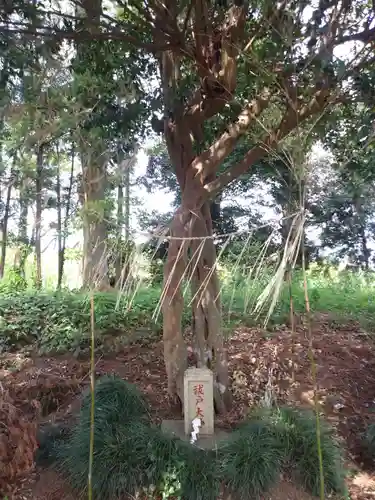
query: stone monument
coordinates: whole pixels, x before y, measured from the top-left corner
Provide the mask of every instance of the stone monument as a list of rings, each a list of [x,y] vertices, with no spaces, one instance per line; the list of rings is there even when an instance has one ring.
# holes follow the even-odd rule
[[[194,418],[200,418],[201,424],[199,435],[214,435],[214,414],[213,391],[213,372],[207,368],[195,368],[193,367],[186,370],[184,376],[184,427],[186,435],[190,435]]]
[[[184,376],[184,420],[164,420],[162,423],[162,430],[171,433],[183,440],[192,442],[193,422],[200,420],[199,432],[195,441],[194,439],[194,445],[204,449],[212,449],[216,447],[219,440],[227,437],[227,433],[219,429],[214,429],[214,410],[213,387],[214,382],[212,371],[207,368],[201,368],[191,367],[186,370]]]

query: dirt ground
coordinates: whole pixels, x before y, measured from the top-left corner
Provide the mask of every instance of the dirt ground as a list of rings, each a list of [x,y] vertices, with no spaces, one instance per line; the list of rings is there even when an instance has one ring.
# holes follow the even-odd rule
[[[317,370],[318,393],[323,412],[335,428],[347,451],[347,464],[351,472],[348,484],[352,500],[369,500],[375,498],[375,472],[368,468],[362,455],[361,434],[368,423],[375,421],[375,345],[369,336],[355,324],[338,325],[326,315],[314,319],[312,336]],[[260,329],[237,328],[227,345],[234,395],[233,410],[223,418],[217,418],[216,426],[230,428],[243,419],[253,405],[266,395],[270,395],[279,403],[290,403],[311,407],[313,396],[313,382],[311,376],[311,360],[309,354],[309,336],[306,327],[301,323],[293,333],[285,327],[281,327],[271,334]],[[0,356],[0,385],[25,399],[39,401],[39,420],[52,421],[67,419],[79,408],[80,394],[88,384],[88,361],[76,359],[72,356],[46,357],[29,357],[19,354]],[[162,342],[131,345],[119,353],[108,355],[98,355],[96,362],[96,377],[109,373],[115,373],[138,386],[150,402],[154,419],[158,423],[162,418],[179,418],[179,409],[171,406],[168,399],[164,371]],[[35,469],[15,483],[12,493],[7,498],[18,500],[73,500],[74,496],[69,490],[69,486],[53,472],[41,469]],[[283,478],[280,485],[266,496],[264,500],[308,500],[310,497]]]

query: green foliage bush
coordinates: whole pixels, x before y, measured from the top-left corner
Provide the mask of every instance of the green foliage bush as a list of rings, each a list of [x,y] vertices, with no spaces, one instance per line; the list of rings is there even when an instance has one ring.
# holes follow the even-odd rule
[[[42,352],[49,351],[62,352],[71,349],[88,347],[90,340],[90,301],[88,295],[80,292],[63,290],[59,292],[24,290],[24,284],[17,281],[12,289],[9,280],[0,283],[0,349],[13,349],[30,344],[35,344]],[[357,275],[345,273],[328,276],[312,269],[309,278],[309,291],[311,307],[314,312],[328,312],[338,319],[356,319],[368,325],[375,322],[375,302],[372,282],[367,275]],[[125,337],[136,329],[160,332],[162,324],[162,314],[155,316],[161,294],[161,286],[141,288],[132,298],[122,296],[119,301],[118,292],[95,293],[95,308],[96,338],[99,345],[106,334]],[[268,283],[270,275],[266,272],[255,280],[250,281],[245,279],[243,274],[228,272],[224,280],[223,297],[223,324],[230,332],[234,324],[251,325],[262,322],[264,316],[255,317],[252,311],[256,299]],[[289,290],[284,289],[271,318],[271,324],[282,324],[289,316]],[[295,311],[302,314],[305,310],[303,285],[301,276],[295,272],[293,284],[293,300]],[[188,325],[191,319],[190,309],[187,304],[183,316],[183,326]]]
[[[0,295],[11,295],[15,293],[25,291],[28,285],[26,279],[19,274],[16,270],[11,269],[7,270],[6,274],[0,282]]]
[[[94,395],[95,411],[94,416],[96,422],[105,422],[111,425],[116,425],[122,422],[129,422],[133,420],[149,421],[149,408],[142,395],[135,386],[114,375],[107,375],[99,379],[96,385]],[[81,425],[89,425],[91,416],[91,405],[92,399],[90,391],[83,398],[80,415]]]
[[[115,377],[106,377],[97,384],[95,391],[95,408],[93,483],[94,498],[107,499],[115,499],[125,494],[133,494],[144,488],[160,492],[162,498],[179,497],[188,500],[214,500],[217,496],[218,483],[215,474],[214,461],[207,461],[207,455],[202,451],[163,434],[158,427],[150,425],[145,418],[147,407],[142,397],[135,387]],[[87,491],[88,464],[90,444],[90,404],[91,398],[88,394],[83,401],[80,420],[67,441],[61,445],[58,455],[58,468],[69,477],[70,484],[80,495],[85,496]]]
[[[364,435],[364,445],[365,451],[368,457],[369,458],[374,459],[375,457],[375,423],[371,423],[367,428]]]
[[[222,446],[219,450],[219,464],[220,476],[230,491],[236,492],[240,500],[255,499],[259,498],[261,494],[265,492],[277,482],[280,472],[282,461],[282,455],[276,438],[266,423],[260,421],[258,422],[249,422],[233,434],[227,443]]]
[[[0,294],[0,349],[13,349],[32,344],[36,344],[42,352],[47,351],[54,351],[61,352],[81,346],[89,345],[90,333],[90,302],[87,294],[67,291],[56,292],[36,291],[27,291],[19,293]],[[99,343],[105,334],[122,334],[138,327],[146,327],[152,329],[160,328],[160,325],[153,324],[152,315],[157,303],[157,296],[145,295],[130,307],[124,299],[118,301],[118,294],[114,293],[95,293],[95,334]]]
[[[319,494],[320,486],[319,459],[317,441],[317,429],[316,416],[312,411],[295,409],[290,407],[283,407],[270,410],[258,410],[252,414],[252,418],[268,425],[276,439],[282,452],[284,465],[288,468],[307,490],[315,495]],[[345,493],[345,485],[344,480],[345,476],[341,450],[333,435],[333,430],[320,418],[320,434],[325,490],[327,496],[333,492]]]

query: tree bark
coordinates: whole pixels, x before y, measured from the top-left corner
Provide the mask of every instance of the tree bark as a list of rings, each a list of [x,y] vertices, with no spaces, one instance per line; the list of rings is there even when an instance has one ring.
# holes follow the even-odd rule
[[[184,306],[182,288],[184,276],[187,264],[187,241],[184,239],[185,231],[182,215],[178,209],[171,224],[171,240],[169,244],[167,258],[164,270],[164,281],[162,299],[163,323],[164,358],[166,369],[169,395],[173,399],[179,398],[180,402],[183,408],[183,382],[184,372],[187,367],[187,351],[182,332],[182,318]]]
[[[6,198],[5,203],[4,214],[2,224],[2,234],[1,249],[0,272],[0,279],[4,278],[6,255],[7,247],[8,225],[10,209],[10,205],[11,195],[13,184],[13,173],[11,173],[10,179],[8,184]]]
[[[109,289],[107,242],[108,238],[108,229],[105,214],[105,193],[107,177],[106,170],[108,158],[106,153],[107,145],[103,139],[96,133],[95,128],[89,128],[80,134],[79,148],[81,152],[82,174],[82,182],[84,254],[83,259],[83,288]],[[102,9],[102,0],[83,0],[76,8],[76,12],[80,19],[78,26],[82,32],[88,35],[87,41],[83,40],[77,43],[77,57],[79,64],[77,71],[78,83],[82,69],[86,71],[90,70],[93,55],[92,38],[101,31],[100,20]],[[98,106],[98,101],[92,97],[90,91],[86,94],[82,88],[82,105],[88,109]]]
[[[92,154],[85,154],[83,166],[83,184],[84,206],[83,213],[84,235],[84,251],[83,284],[84,288],[92,288],[105,290],[109,288],[108,267],[108,255],[107,248],[108,230],[105,215],[106,161],[104,153],[95,159]],[[94,155],[98,155],[97,150]]]
[[[361,196],[356,194],[353,198],[353,204],[355,208],[355,217],[359,228],[359,232],[360,244],[362,256],[362,266],[367,272],[369,269],[369,261],[371,253],[368,247],[368,243],[366,233],[366,217],[361,200]]]
[[[63,276],[63,268],[64,264],[63,259],[63,240],[62,217],[62,211],[61,188],[60,163],[59,151],[57,149],[57,166],[56,187],[57,209],[57,232],[58,254],[58,270],[57,289],[61,288]]]
[[[187,353],[182,331],[182,317],[184,306],[182,289],[183,281],[188,279],[191,285],[192,299],[192,328],[194,337],[197,366],[206,366],[214,371],[214,396],[216,412],[223,413],[229,408],[231,401],[226,350],[223,345],[221,322],[220,289],[216,268],[216,254],[212,234],[212,223],[209,202],[205,202],[197,214],[187,213],[182,205],[176,213],[171,226],[171,236],[164,273],[163,303],[164,337],[164,356],[168,380],[168,392],[173,397],[177,396],[183,405],[183,378],[187,363]]]
[[[41,250],[41,235],[42,213],[42,192],[43,160],[43,146],[39,145],[37,152],[36,179],[35,185],[36,187],[36,205],[35,228],[35,257],[36,263],[35,288],[41,288],[42,284],[42,273]]]
[[[124,176],[124,202],[125,200],[124,207],[124,221],[125,241],[126,245],[130,244],[129,243],[130,237],[130,170],[131,168],[130,165],[125,169]]]
[[[363,259],[364,267],[367,272],[369,269],[369,263],[370,251],[368,248],[367,238],[365,230],[365,229],[362,224],[360,228],[361,240],[361,244]]]
[[[26,183],[24,175],[21,181],[21,185],[19,195],[19,202],[20,212],[18,224],[18,247],[15,253],[14,262],[14,270],[23,278],[25,278],[25,265],[27,257],[30,252],[30,242],[28,238],[27,228],[28,210],[28,200],[26,192]]]
[[[214,371],[214,398],[216,411],[223,414],[231,403],[227,362],[227,356],[223,344],[221,316],[220,289],[216,266],[217,265],[216,252],[213,237],[210,203],[206,202],[202,207],[200,212],[193,223],[193,235],[201,239],[191,239],[191,256],[190,260],[192,300],[193,334],[196,345],[195,350],[198,367],[207,367]]]
[[[117,245],[117,253],[115,263],[115,280],[116,286],[121,287],[122,277],[123,254],[122,239],[122,229],[124,217],[123,218],[124,195],[124,191],[122,181],[122,179],[120,179],[117,190],[118,190],[117,197],[117,231],[116,238],[118,243]]]
[[[60,202],[58,201],[58,207],[60,204],[60,223],[58,220],[58,226],[61,227],[61,236],[59,236],[58,261],[58,279],[57,288],[60,289],[61,288],[64,274],[65,256],[66,244],[71,204],[71,198],[73,185],[74,175],[75,153],[73,144],[71,155],[71,165],[69,181],[65,210],[64,220],[62,224],[61,217],[62,219],[61,193],[60,196]],[[59,179],[59,172],[58,177]]]

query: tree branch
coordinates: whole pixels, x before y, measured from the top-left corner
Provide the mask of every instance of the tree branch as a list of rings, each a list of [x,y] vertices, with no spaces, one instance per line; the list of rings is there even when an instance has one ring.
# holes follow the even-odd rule
[[[181,40],[177,40],[171,39],[170,42],[165,41],[160,43],[154,42],[142,42],[135,36],[119,30],[97,32],[93,35],[83,31],[70,31],[57,29],[46,26],[33,29],[29,27],[23,27],[22,23],[14,23],[14,28],[10,28],[9,26],[5,26],[0,23],[0,30],[2,35],[11,36],[17,35],[32,36],[54,39],[63,39],[80,41],[101,40],[113,40],[124,41],[134,45],[139,48],[142,48],[152,53],[156,53],[167,50],[181,50]]]
[[[370,42],[375,41],[375,26],[374,28],[368,29],[363,31],[359,33],[355,33],[350,35],[342,35],[336,38],[334,43],[337,45],[353,41],[360,41],[366,44]]]
[[[207,6],[204,0],[195,0],[195,14],[200,17],[196,21],[195,29],[196,49],[193,56],[201,82],[201,87],[196,91],[187,107],[185,114],[190,123],[193,130],[221,111],[227,102],[231,101],[237,84],[237,57],[239,53],[239,44],[242,40],[245,24],[245,8],[233,5],[228,10],[220,27],[214,29],[206,19],[207,13]]]
[[[270,89],[267,87],[253,100],[245,107],[239,115],[236,121],[228,126],[227,130],[223,133],[219,139],[193,161],[192,168],[196,171],[196,175],[200,175],[202,184],[210,176],[214,174],[221,163],[234,149],[241,136],[247,131],[250,126],[269,104],[272,95]]]
[[[322,89],[316,93],[309,103],[301,108],[300,112],[291,113],[290,109],[282,120],[278,128],[266,136],[262,144],[258,144],[248,151],[243,160],[231,167],[226,171],[214,180],[205,185],[204,188],[211,199],[225,187],[244,173],[256,162],[265,156],[269,152],[270,148],[274,147],[293,130],[301,123],[313,115],[323,110],[327,105],[330,94],[328,89]]]
[[[201,72],[209,68],[208,62],[210,51],[210,43],[212,39],[212,24],[209,20],[207,4],[206,0],[194,0],[194,23],[195,53],[196,63],[198,72],[202,78],[202,74]]]

